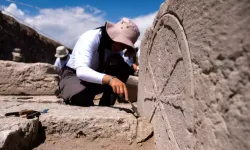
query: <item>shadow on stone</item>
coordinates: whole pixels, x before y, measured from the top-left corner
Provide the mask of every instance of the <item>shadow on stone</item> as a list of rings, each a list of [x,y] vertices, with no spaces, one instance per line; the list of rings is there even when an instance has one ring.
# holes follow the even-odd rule
[[[38,134],[36,139],[32,145],[31,144],[31,149],[33,149],[37,147],[41,144],[45,142],[46,138],[46,134],[45,131],[47,127],[41,125],[43,124],[39,121],[38,128]]]
[[[116,109],[117,109],[121,111],[125,111],[126,113],[130,113],[134,115],[134,113],[131,109],[125,108],[114,106],[110,107]]]

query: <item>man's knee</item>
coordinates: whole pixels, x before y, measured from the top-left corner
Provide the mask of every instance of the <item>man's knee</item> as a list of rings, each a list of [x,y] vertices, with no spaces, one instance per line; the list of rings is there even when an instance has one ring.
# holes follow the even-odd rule
[[[87,89],[84,89],[84,90],[74,95],[69,99],[69,103],[70,105],[83,106],[87,107],[90,106],[94,106],[93,100],[95,95],[95,94]]]

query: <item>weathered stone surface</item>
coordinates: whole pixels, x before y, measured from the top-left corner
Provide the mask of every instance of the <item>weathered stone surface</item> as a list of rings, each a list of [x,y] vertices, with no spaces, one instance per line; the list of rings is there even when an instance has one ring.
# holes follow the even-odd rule
[[[13,18],[0,12],[0,45],[0,59],[3,60],[12,60],[12,53],[13,49],[18,47],[18,48],[22,49],[22,57],[26,59],[24,60],[23,58],[22,62],[33,63],[40,62],[53,64],[55,60],[54,54],[56,50],[56,47],[63,45],[53,40],[39,34],[33,29],[25,25],[21,24]]]
[[[31,95],[27,96],[20,96],[18,95],[14,96],[9,95],[5,96],[0,96],[0,102],[12,102],[29,103],[59,103],[59,104],[63,103],[63,99],[62,98],[58,98],[55,96],[35,96]]]
[[[57,75],[54,66],[50,65],[51,64],[36,63],[32,64],[18,63],[10,61],[0,61],[0,95],[13,95],[11,94],[18,95],[52,95],[56,89],[57,87]]]
[[[51,135],[62,137],[73,137],[77,138],[82,137],[92,140],[97,138],[101,139],[103,138],[112,140],[117,141],[122,141],[130,143],[134,142],[136,135],[136,131],[137,121],[135,117],[130,113],[126,113],[130,111],[128,109],[116,106],[115,108],[103,107],[81,107],[65,105],[62,105],[54,103],[34,103],[12,102],[8,102],[0,101],[0,115],[3,116],[6,112],[18,111],[26,109],[31,109],[41,111],[45,109],[49,109],[48,113],[41,115],[39,119],[42,125],[46,127],[46,134]],[[2,120],[0,117],[0,123]]]
[[[22,62],[23,59],[22,54],[16,52],[12,52],[12,60],[16,62]]]
[[[21,118],[11,117],[9,118],[0,118],[0,149],[3,150],[25,149],[29,149],[33,147],[33,143],[34,143],[38,135],[38,124],[39,122],[37,118],[36,119],[28,120],[24,118]]]
[[[139,143],[147,141],[153,134],[153,127],[151,123],[150,123],[148,119],[144,118],[138,118],[137,129],[137,133],[136,142]]]
[[[140,120],[139,121],[133,116],[130,104],[116,103],[114,107],[79,107],[60,104],[59,99],[54,96],[0,96],[0,134],[3,128],[6,132],[11,126],[16,125],[19,129],[23,126],[21,122],[30,121],[26,119],[17,117],[9,117],[7,118],[3,115],[8,112],[19,111],[25,109],[31,109],[41,111],[45,109],[49,109],[48,114],[42,114],[39,118],[43,127],[39,127],[38,137],[36,141],[32,143],[31,147],[37,147],[34,149],[70,149],[79,150],[83,148],[90,150],[94,149],[111,150],[132,150],[136,149],[141,150],[154,150],[154,142],[152,137],[141,145],[143,146],[138,146],[136,142],[136,136],[140,136],[140,141],[144,141],[150,133],[144,131],[149,131],[148,120],[146,123]],[[20,142],[31,142],[31,139],[27,138],[17,137],[17,142],[12,142],[12,147],[16,147]],[[13,136],[10,134],[6,134],[5,139]],[[97,105],[99,103],[95,101]],[[14,123],[18,122],[18,124]]]
[[[200,1],[198,0],[167,0],[161,7],[157,15],[151,28],[147,30],[141,45],[141,61],[140,66],[138,108],[141,115],[152,119],[157,148],[163,150],[170,149],[174,150],[185,149],[202,149],[206,150],[210,149],[223,150],[246,150],[250,149],[250,83],[250,0],[244,0],[240,1],[234,0],[223,1],[219,0]]]
[[[129,76],[128,80],[127,80],[126,84],[128,91],[129,95],[129,99],[131,102],[135,102],[137,101],[138,87],[138,77],[134,76]]]

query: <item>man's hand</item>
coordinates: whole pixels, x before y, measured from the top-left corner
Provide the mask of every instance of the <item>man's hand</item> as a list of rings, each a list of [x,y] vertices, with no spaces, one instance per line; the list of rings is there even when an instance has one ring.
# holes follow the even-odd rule
[[[123,94],[125,95],[125,99],[128,100],[128,92],[125,84],[117,78],[115,78],[110,81],[110,85],[112,88],[115,94],[116,93],[120,95],[124,95]]]
[[[132,66],[134,70],[134,72],[138,71],[138,66],[135,64],[132,65]]]
[[[109,81],[109,84],[112,88],[114,93],[116,93],[120,95],[124,95],[123,94],[125,95],[125,99],[128,100],[128,92],[125,84],[117,78],[116,77],[112,79],[111,80],[112,76],[106,75],[105,75],[103,79],[103,82],[104,84],[108,84]]]

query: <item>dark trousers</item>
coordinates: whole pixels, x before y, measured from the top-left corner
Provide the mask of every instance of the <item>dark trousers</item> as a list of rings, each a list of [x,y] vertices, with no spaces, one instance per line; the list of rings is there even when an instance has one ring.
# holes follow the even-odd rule
[[[91,83],[84,81],[80,80],[76,75],[76,73],[73,69],[66,67],[62,73],[61,78],[59,82],[59,87],[61,92],[61,96],[62,96],[66,104],[81,106],[92,106],[94,105],[93,100],[96,94],[103,93],[103,95],[99,103],[100,106],[109,106],[114,105],[115,101],[117,98],[117,94],[113,93],[111,86],[107,85],[103,85]],[[123,82],[126,83],[127,80],[129,76],[133,74],[133,70],[131,68],[124,60],[120,55],[114,55],[109,58],[106,62],[103,68],[104,68],[102,72],[109,75],[114,76],[115,76]]]

